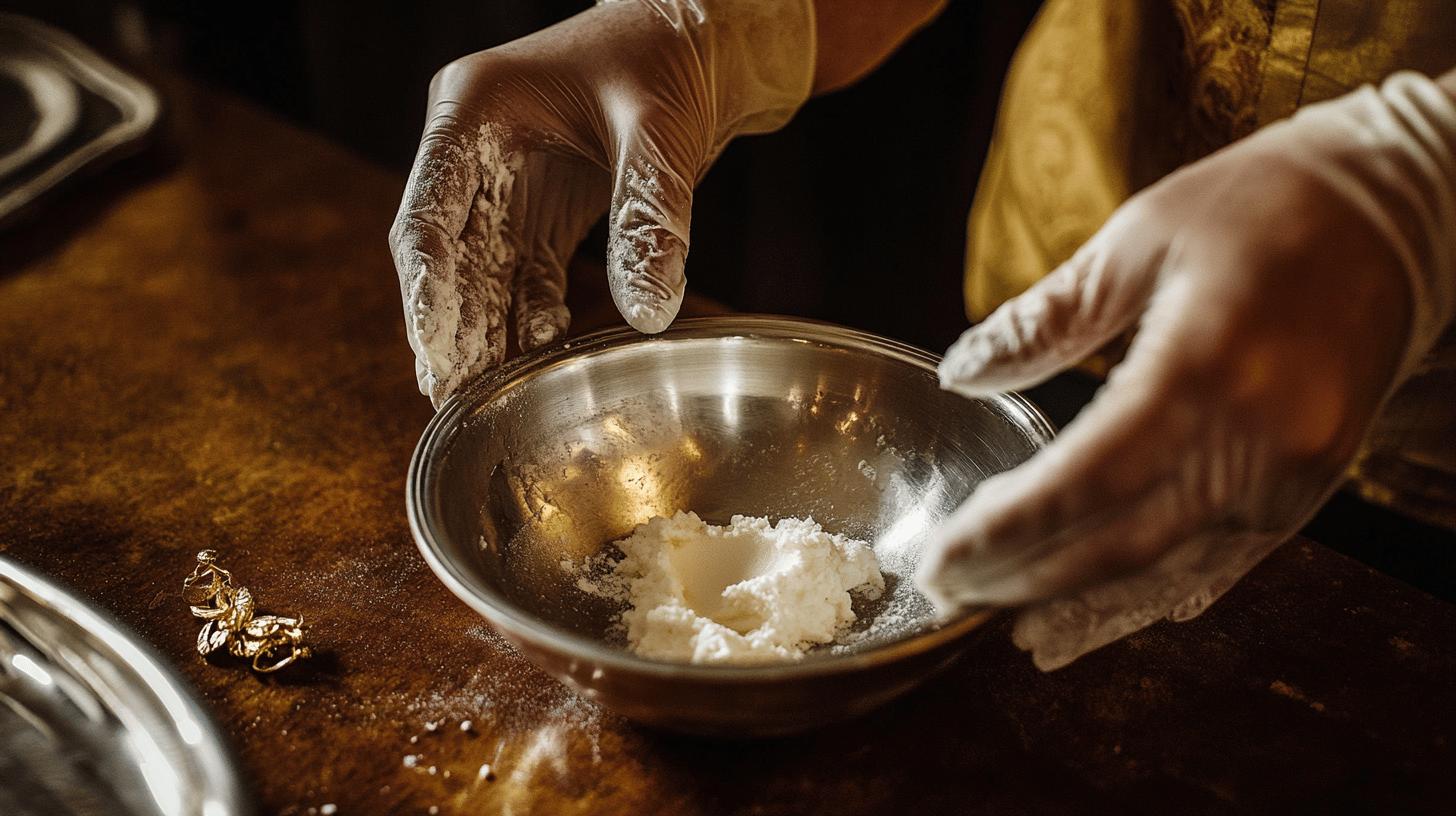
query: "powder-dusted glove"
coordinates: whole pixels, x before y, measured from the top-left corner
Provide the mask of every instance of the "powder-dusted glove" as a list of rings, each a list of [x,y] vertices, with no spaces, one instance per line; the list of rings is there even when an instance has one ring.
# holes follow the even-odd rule
[[[1013,636],[1046,670],[1164,617],[1182,621],[1199,614],[1281,541],[1300,529],[1337,485],[1382,403],[1451,322],[1456,294],[1456,105],[1434,82],[1404,72],[1383,83],[1306,109],[1162,180],[1125,204],[1071,260],[959,338],[940,368],[943,386],[972,397],[1029,386],[1076,362],[1135,325],[1137,332],[1126,356],[1093,401],[1059,438],[1021,467],[985,481],[934,537],[917,580],[945,610],[976,604],[1023,606]]]
[[[465,382],[504,359],[507,342],[506,320],[513,302],[517,342],[526,351],[551,342],[566,329],[565,265],[590,227],[609,210],[608,277],[613,298],[629,324],[646,333],[664,330],[676,315],[682,299],[693,187],[733,135],[769,131],[784,124],[808,96],[814,76],[814,25],[810,0],[611,0],[548,29],[451,63],[431,83],[427,126],[390,236],[420,388],[438,406]]]

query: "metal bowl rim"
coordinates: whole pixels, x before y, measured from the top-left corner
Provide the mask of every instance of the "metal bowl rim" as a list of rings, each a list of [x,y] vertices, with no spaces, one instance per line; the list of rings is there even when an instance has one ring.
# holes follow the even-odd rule
[[[520,356],[484,376],[465,389],[450,397],[427,425],[412,456],[406,480],[406,507],[411,533],[428,566],[451,592],[512,639],[518,639],[611,669],[682,679],[742,683],[769,682],[862,670],[925,652],[957,639],[986,622],[997,610],[981,607],[964,610],[953,619],[933,629],[860,652],[818,657],[803,662],[741,666],[688,664],[646,659],[543,621],[483,584],[480,592],[459,567],[446,556],[426,518],[426,491],[431,475],[429,466],[457,430],[461,420],[478,406],[551,369],[624,346],[689,339],[766,338],[796,340],[876,353],[934,373],[941,357],[916,347],[868,332],[821,321],[761,314],[684,318],[659,335],[645,335],[627,326],[603,329]],[[1020,420],[1019,426],[1040,448],[1054,436],[1053,425],[1035,405],[1013,391],[983,399],[996,403],[1008,414]]]

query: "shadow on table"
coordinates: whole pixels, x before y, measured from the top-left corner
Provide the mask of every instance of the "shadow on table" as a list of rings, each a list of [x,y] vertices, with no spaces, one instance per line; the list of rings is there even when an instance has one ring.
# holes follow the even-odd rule
[[[1038,814],[1127,812],[1113,806],[1115,801],[1064,767],[1030,753],[994,698],[969,692],[962,662],[917,690],[861,718],[790,737],[739,741],[690,737],[650,732],[645,741],[654,758],[706,813],[969,813]],[[984,632],[966,660],[990,660],[1012,670],[1035,674],[1028,660],[1009,647],[1005,624]]]

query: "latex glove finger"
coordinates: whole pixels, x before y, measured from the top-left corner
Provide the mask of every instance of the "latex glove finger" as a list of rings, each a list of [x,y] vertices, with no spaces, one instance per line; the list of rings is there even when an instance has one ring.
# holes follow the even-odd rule
[[[684,265],[688,250],[692,189],[690,180],[673,167],[639,134],[629,125],[615,173],[609,219],[608,268],[609,287],[618,309],[630,325],[647,334],[665,330],[678,313],[685,288]]]
[[[396,217],[388,236],[400,284],[406,324],[406,335],[423,375],[418,378],[422,393],[429,394],[434,387],[435,372],[451,368],[450,348],[459,328],[459,238],[467,222],[472,200],[480,182],[480,153],[467,143],[453,105],[438,106],[427,126]]]
[[[518,156],[508,153],[503,139],[490,126],[481,126],[470,140],[460,136],[458,124],[450,129],[451,137],[443,140],[443,160],[462,161],[475,168],[468,178],[475,184],[464,210],[464,222],[449,250],[449,263],[425,266],[414,285],[404,293],[411,345],[427,371],[420,388],[437,408],[466,382],[505,359],[505,314],[510,302],[510,282],[515,262],[515,236],[510,232],[515,180],[522,164]],[[453,186],[434,196],[434,209],[453,222],[452,208],[460,206]],[[444,239],[441,231],[426,231],[432,241]],[[448,167],[435,170],[450,175]]]
[[[509,176],[487,177],[487,183],[477,194],[461,242],[461,268],[476,273],[462,279],[461,317],[455,343],[455,359],[452,369],[438,373],[434,389],[430,395],[437,408],[457,389],[483,372],[503,362],[507,347],[506,317],[511,301],[511,282],[515,266],[514,240],[507,222],[512,192]]]
[[[550,249],[541,248],[520,263],[514,289],[517,339],[522,351],[530,351],[552,343],[564,336],[569,324],[570,314],[565,302],[566,271],[563,263]]]
[[[449,368],[435,371],[435,383],[430,396],[437,409],[451,395],[482,372],[503,362],[507,349],[506,318],[511,302],[511,283],[516,262],[516,239],[510,227],[514,181],[519,165],[517,160],[504,156],[499,142],[483,137],[481,147],[482,162],[481,187],[477,192],[460,244],[461,311]]]
[[[1032,386],[1088,357],[1131,325],[1143,309],[1156,276],[1157,259],[1138,249],[1135,234],[1136,212],[1120,212],[1067,262],[1018,296],[1006,302],[983,321],[965,332],[947,351],[939,368],[942,387],[969,397],[985,396]],[[1144,274],[1118,275],[1114,263],[1123,270],[1135,264],[1148,271]]]
[[[563,337],[571,317],[565,303],[567,278],[566,265],[593,224],[607,208],[610,192],[609,177],[600,167],[560,156],[539,154],[532,157],[526,171],[519,181],[518,205],[524,213],[520,257],[514,285],[517,339],[523,352],[533,350]]]

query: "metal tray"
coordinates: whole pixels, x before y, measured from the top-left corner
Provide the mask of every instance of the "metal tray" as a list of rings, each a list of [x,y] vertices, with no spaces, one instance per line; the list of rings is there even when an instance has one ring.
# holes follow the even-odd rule
[[[0,556],[0,812],[9,816],[56,816],[62,814],[120,814],[228,816],[252,812],[231,757],[214,724],[179,679],[145,645],[113,619],[34,572]]]
[[[70,35],[16,14],[0,13],[0,225],[4,225],[44,194],[83,169],[120,156],[136,148],[161,114],[159,97],[149,86],[111,65]]]

